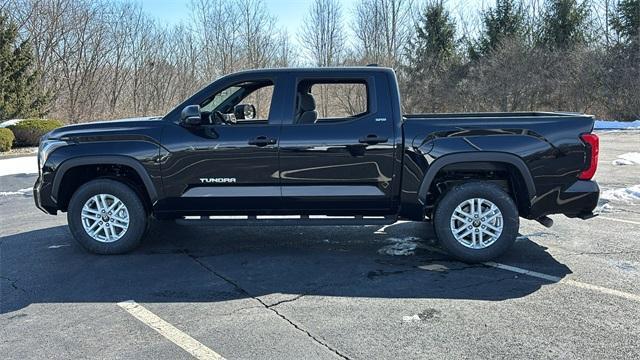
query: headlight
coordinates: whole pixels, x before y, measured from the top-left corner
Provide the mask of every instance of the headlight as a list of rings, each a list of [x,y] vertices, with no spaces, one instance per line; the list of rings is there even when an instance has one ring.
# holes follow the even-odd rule
[[[60,147],[68,145],[68,143],[64,141],[58,140],[44,140],[39,143],[38,158],[38,165],[40,170],[45,163],[49,155],[55,150]]]

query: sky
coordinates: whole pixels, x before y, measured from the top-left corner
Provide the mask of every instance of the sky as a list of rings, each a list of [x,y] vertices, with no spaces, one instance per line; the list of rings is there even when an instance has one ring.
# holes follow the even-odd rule
[[[299,32],[304,19],[314,0],[263,0],[271,14],[276,17],[278,27],[286,29],[291,40],[296,44],[297,40],[295,35]],[[191,0],[132,0],[141,4],[143,10],[161,23],[168,25],[173,25],[189,21]],[[494,0],[447,0],[445,5],[457,20],[461,17],[477,16],[477,10],[494,4]],[[348,30],[351,19],[351,15],[358,0],[339,0],[343,11],[343,18],[344,24]],[[427,0],[414,0],[419,4],[423,3]],[[351,38],[351,34],[348,33],[346,37]]]
[[[298,32],[307,12],[313,1],[311,0],[264,0],[271,14],[277,17],[279,27],[286,28],[290,36]],[[190,6],[191,0],[138,0],[142,6],[143,10],[156,19],[168,25],[172,25],[189,20]],[[345,13],[345,19],[348,19],[348,14],[356,0],[341,0],[341,5]]]

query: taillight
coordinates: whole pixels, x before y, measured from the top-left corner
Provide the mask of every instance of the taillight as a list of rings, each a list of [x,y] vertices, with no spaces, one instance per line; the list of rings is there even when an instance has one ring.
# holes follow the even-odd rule
[[[592,179],[597,169],[598,162],[599,146],[599,139],[597,135],[589,133],[585,133],[580,135],[580,137],[587,147],[589,152],[589,161],[587,169],[586,169],[579,173],[578,178],[584,180],[588,180]]]

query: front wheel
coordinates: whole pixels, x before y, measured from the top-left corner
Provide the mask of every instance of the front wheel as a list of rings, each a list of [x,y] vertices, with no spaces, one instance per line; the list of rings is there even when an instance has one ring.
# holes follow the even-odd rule
[[[444,248],[456,258],[465,262],[474,263],[491,260],[507,251],[516,239],[519,227],[519,217],[517,207],[512,198],[501,188],[494,184],[486,182],[471,182],[457,185],[450,189],[439,202],[434,213],[434,223],[437,236]]]
[[[69,204],[67,216],[69,227],[74,238],[86,249],[91,252],[101,254],[121,254],[132,250],[139,245],[147,227],[148,221],[148,215],[141,200],[135,191],[123,183],[108,179],[98,179],[83,184],[73,195]]]

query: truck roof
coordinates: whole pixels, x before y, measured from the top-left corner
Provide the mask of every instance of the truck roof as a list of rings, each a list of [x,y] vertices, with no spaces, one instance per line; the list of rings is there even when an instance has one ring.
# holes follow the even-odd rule
[[[393,72],[394,70],[388,67],[372,66],[346,66],[342,67],[329,67],[289,68],[267,68],[242,70],[231,74],[245,74],[258,73],[262,74],[271,72],[276,73],[337,73],[362,72]]]

